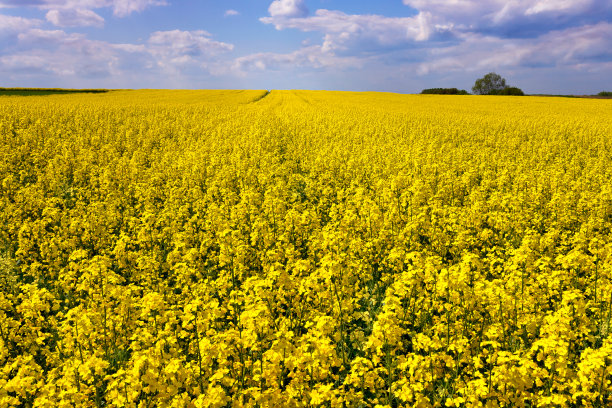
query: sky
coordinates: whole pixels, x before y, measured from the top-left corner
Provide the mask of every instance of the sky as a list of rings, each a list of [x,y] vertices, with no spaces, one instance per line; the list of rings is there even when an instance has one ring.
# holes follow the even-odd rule
[[[612,0],[0,0],[0,87],[11,87],[237,89],[317,89],[416,93],[427,87],[456,87],[470,90],[476,79],[489,72],[496,72],[527,93],[592,94],[603,90],[612,91]]]

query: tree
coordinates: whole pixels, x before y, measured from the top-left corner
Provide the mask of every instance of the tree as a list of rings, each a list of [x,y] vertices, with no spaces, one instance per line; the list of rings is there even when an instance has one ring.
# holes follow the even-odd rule
[[[426,89],[422,90],[421,94],[435,94],[456,95],[466,95],[469,93],[468,92],[464,90],[460,90],[456,88],[428,88],[430,89]]]
[[[524,92],[519,88],[515,87],[507,87],[503,89],[490,92],[489,94],[494,95],[505,95],[520,96],[524,96]]]
[[[498,74],[492,72],[487,74],[482,78],[476,80],[475,84],[472,88],[473,93],[483,95],[488,95],[497,92],[501,91],[507,87],[505,79]]]

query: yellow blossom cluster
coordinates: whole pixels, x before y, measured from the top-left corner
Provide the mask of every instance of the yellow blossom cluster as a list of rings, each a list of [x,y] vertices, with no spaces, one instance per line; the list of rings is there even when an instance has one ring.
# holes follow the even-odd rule
[[[607,100],[382,94],[299,91],[163,91],[142,90],[87,94],[0,97],[0,407],[424,407],[575,407],[602,408],[612,406],[612,104]]]

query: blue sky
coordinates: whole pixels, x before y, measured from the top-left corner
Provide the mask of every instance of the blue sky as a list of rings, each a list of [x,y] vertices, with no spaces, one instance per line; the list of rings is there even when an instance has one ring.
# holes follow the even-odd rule
[[[521,87],[528,93],[590,94],[612,89],[612,0],[604,0],[208,0],[0,0],[0,86],[140,88],[325,89],[365,91],[417,92],[428,87],[448,87],[471,88],[476,78],[493,70],[505,77],[510,85]]]

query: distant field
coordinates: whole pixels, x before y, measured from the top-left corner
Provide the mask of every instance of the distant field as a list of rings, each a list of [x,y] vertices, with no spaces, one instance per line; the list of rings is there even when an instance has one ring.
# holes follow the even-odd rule
[[[0,407],[8,407],[562,407],[612,407],[612,106],[609,100],[567,98],[413,95],[311,91],[116,91],[101,93],[52,93],[23,97],[0,90]]]

